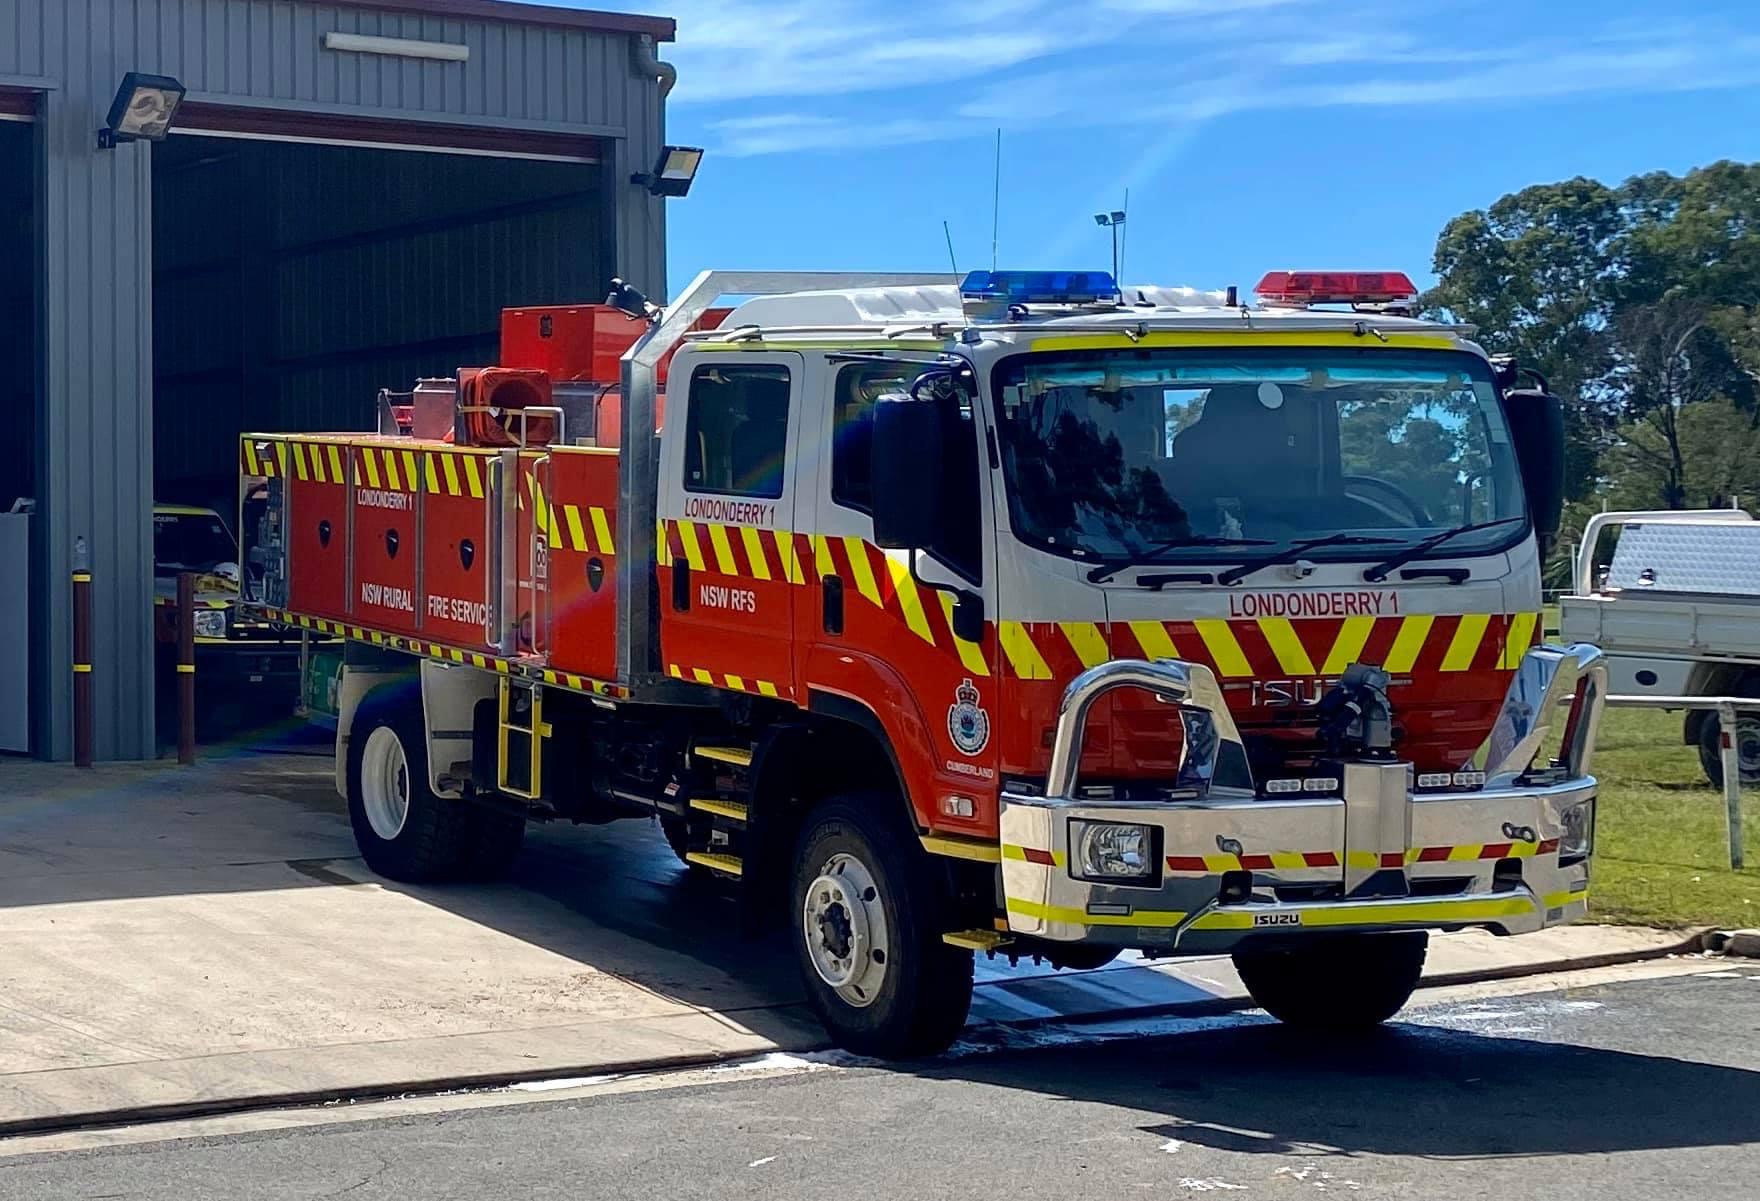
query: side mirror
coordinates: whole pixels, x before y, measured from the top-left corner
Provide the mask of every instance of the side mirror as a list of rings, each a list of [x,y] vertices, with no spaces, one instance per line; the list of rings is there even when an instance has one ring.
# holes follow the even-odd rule
[[[1561,526],[1564,501],[1565,437],[1563,404],[1558,396],[1543,390],[1513,390],[1506,393],[1506,414],[1510,426],[1525,491],[1543,556],[1549,552]]]
[[[935,402],[899,394],[882,395],[874,405],[871,456],[872,513],[876,544],[885,549],[918,549],[930,545],[941,518],[944,445],[941,420]]]

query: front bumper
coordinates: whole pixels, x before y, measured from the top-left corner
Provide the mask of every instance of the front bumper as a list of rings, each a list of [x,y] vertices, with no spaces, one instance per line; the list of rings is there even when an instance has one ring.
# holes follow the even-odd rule
[[[1488,750],[1486,787],[1473,792],[1413,792],[1408,764],[1382,761],[1344,763],[1338,796],[1259,797],[1245,778],[1238,735],[1207,669],[1173,661],[1107,663],[1077,679],[1066,693],[1045,796],[1005,792],[1001,804],[1002,898],[1010,931],[1023,936],[1194,954],[1229,951],[1245,942],[1343,930],[1488,928],[1503,934],[1527,933],[1585,915],[1591,861],[1578,840],[1592,828],[1597,782],[1587,769],[1605,686],[1605,665],[1593,647],[1531,651],[1514,683]],[[1180,772],[1191,799],[1123,802],[1085,797],[1074,787],[1073,752],[1093,698],[1120,685],[1148,688],[1181,706],[1192,751]],[[1152,875],[1133,883],[1080,879],[1072,826],[1079,821],[1148,826],[1155,855]],[[1561,729],[1559,757],[1536,770],[1535,755]]]

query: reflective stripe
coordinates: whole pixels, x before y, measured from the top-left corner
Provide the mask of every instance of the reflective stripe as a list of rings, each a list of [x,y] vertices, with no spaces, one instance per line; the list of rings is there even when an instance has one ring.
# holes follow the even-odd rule
[[[1129,626],[1146,656],[1151,659],[1178,658],[1178,653],[1165,625],[1161,621],[1140,620],[1129,622]]]
[[[866,544],[862,539],[852,536],[845,536],[842,541],[850,563],[857,587],[861,594],[876,606],[881,606],[883,602],[867,556]]]
[[[1049,680],[1053,678],[1050,668],[1022,624],[1017,621],[1000,621],[998,625],[998,639],[1005,655],[1016,677],[1025,680]]]
[[[1111,657],[1109,649],[1096,624],[1092,622],[1059,622],[1058,625],[1069,644],[1085,668],[1092,668],[1107,661]]]
[[[704,555],[697,539],[695,528],[691,522],[683,520],[676,523],[689,567],[696,572],[706,570]]]
[[[805,582],[796,549],[792,532],[784,530],[773,530],[772,535],[782,565],[784,577],[790,584],[801,584]]]
[[[1389,673],[1398,674],[1411,671],[1423,649],[1435,619],[1434,615],[1423,614],[1407,616],[1402,620],[1398,634],[1383,666]]]
[[[1358,615],[1346,618],[1342,624],[1337,637],[1321,668],[1322,674],[1330,676],[1339,674],[1347,667],[1357,661],[1374,629],[1375,619],[1369,616]]]
[[[1220,674],[1226,676],[1240,677],[1254,675],[1253,668],[1243,653],[1227,621],[1215,619],[1198,619],[1194,624]]]
[[[1506,631],[1504,649],[1499,665],[1502,669],[1514,669],[1519,667],[1533,639],[1536,626],[1540,615],[1534,612],[1522,612],[1514,615]]]
[[[1441,667],[1443,672],[1457,672],[1469,669],[1481,644],[1490,620],[1490,614],[1476,613],[1461,616],[1455,634],[1445,655]]]
[[[469,491],[472,498],[479,499],[484,498],[484,490],[478,458],[472,455],[465,455],[464,464]]]
[[[924,849],[932,854],[988,863],[1000,862],[1000,847],[995,843],[943,835],[922,835],[919,840]]]
[[[1315,675],[1315,667],[1306,649],[1287,618],[1269,617],[1258,620],[1259,627],[1276,657],[1282,670],[1288,673],[1306,676]]]
[[[956,633],[951,634],[963,667],[975,677],[986,677],[990,674],[989,668],[980,645],[962,638]],[[950,634],[953,630],[954,599],[950,593],[939,590],[936,595],[941,606]]]
[[[330,467],[331,478],[332,482],[344,485],[347,481],[344,473],[340,449],[335,443],[327,445],[327,450]]]
[[[727,536],[726,527],[719,523],[706,523],[706,527],[715,557],[719,574],[738,576],[740,573]]]
[[[590,518],[599,546],[600,554],[609,555],[614,554],[614,543],[605,509],[593,505],[589,510]]]
[[[771,580],[771,574],[764,550],[760,531],[750,526],[740,526],[740,533],[748,564],[753,577],[759,580]]]
[[[928,644],[934,645],[935,641],[927,620],[918,587],[906,563],[887,555],[884,559],[908,627],[911,631]]]

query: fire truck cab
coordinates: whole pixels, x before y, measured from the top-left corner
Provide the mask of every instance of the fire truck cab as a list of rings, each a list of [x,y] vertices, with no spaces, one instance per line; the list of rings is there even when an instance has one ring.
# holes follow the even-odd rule
[[[614,292],[636,321],[616,379],[591,382],[584,412],[555,346],[488,372],[460,372],[446,436],[247,435],[242,472],[272,497],[258,536],[258,603],[277,618],[349,640],[339,698],[338,779],[368,863],[400,879],[493,870],[512,859],[527,818],[657,817],[679,856],[788,924],[812,1004],[843,1046],[909,1055],[945,1047],[964,1023],[975,951],[1093,967],[1128,947],[1152,956],[1232,952],[1253,996],[1282,1020],[1336,1028],[1384,1021],[1416,986],[1428,930],[1534,931],[1585,913],[1597,785],[1589,770],[1606,671],[1594,647],[1537,647],[1541,544],[1557,526],[1562,448],[1558,401],[1451,325],[1406,316],[1416,290],[1398,273],[1272,273],[1255,304],[1118,286],[1102,273],[976,273],[955,287],[944,278],[709,273],[663,312]],[[707,307],[724,295],[753,296],[703,329]]]

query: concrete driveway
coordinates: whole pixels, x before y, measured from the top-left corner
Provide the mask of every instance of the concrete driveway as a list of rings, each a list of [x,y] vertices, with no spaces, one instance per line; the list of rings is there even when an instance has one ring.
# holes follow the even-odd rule
[[[824,1045],[823,1032],[801,1005],[794,965],[781,938],[745,938],[730,898],[687,877],[650,824],[535,829],[514,878],[501,884],[410,888],[375,879],[359,861],[322,744],[271,753],[228,752],[187,770],[165,765],[108,766],[93,771],[0,759],[0,1135],[92,1123],[691,1062]],[[1151,966],[1128,959],[1098,972],[1069,973],[981,960],[975,1023],[1043,1020],[1138,1009],[1237,1007],[1243,992],[1226,959]],[[1584,928],[1511,941],[1466,934],[1437,941],[1431,964],[1440,979],[1653,953],[1680,940],[1657,932]]]

